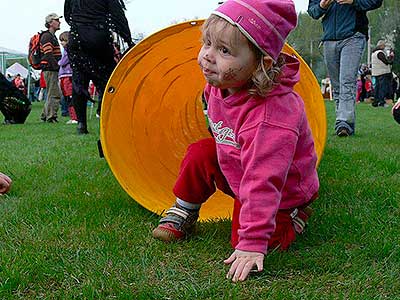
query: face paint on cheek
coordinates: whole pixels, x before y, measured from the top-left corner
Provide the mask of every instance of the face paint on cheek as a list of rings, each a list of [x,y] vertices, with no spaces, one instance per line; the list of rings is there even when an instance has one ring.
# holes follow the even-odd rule
[[[237,77],[237,73],[239,73],[242,69],[243,68],[236,69],[230,68],[225,72],[223,74],[223,79],[226,80],[235,80]]]

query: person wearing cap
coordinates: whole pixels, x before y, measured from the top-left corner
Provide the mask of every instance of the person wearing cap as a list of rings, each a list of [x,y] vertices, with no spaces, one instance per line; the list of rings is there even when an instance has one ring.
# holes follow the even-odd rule
[[[207,114],[213,138],[203,139],[189,146],[181,165],[179,174],[173,192],[177,198],[175,204],[168,210],[153,233],[155,238],[168,242],[187,238],[193,231],[202,204],[218,189],[236,199],[233,217],[231,243],[235,250],[224,262],[231,267],[226,276],[235,282],[245,280],[252,269],[261,272],[265,253],[274,249],[286,250],[299,234],[303,231],[312,210],[307,207],[317,196],[319,182],[316,167],[317,158],[312,135],[305,112],[303,99],[292,89],[299,80],[299,61],[294,57],[281,52],[288,34],[297,24],[297,14],[292,0],[228,0],[213,12],[203,26],[202,34],[203,45],[198,56],[198,63],[207,83],[204,90],[204,98],[208,106]]]
[[[347,137],[355,134],[355,114],[356,92],[357,73],[368,36],[368,24],[367,11],[373,10],[379,8],[382,4],[383,0],[309,0],[308,13],[312,18],[317,19],[322,18],[323,34],[322,38],[324,58],[328,73],[333,85],[333,96],[336,106],[335,134],[340,137]]]
[[[58,84],[58,75],[59,67],[58,62],[61,58],[61,52],[58,40],[55,34],[60,28],[61,21],[58,19],[63,18],[55,13],[51,13],[45,17],[45,27],[48,29],[41,34],[40,43],[40,47],[42,54],[41,67],[46,84],[47,94],[46,101],[43,108],[40,120],[51,123],[58,123],[58,118],[57,114],[60,105],[61,95]]]
[[[375,78],[374,95],[374,100],[371,106],[378,107],[378,106],[383,107],[387,106],[385,99],[386,100],[393,100],[392,85],[393,76],[392,75],[392,67],[394,60],[394,53],[392,52],[387,55],[385,52],[386,43],[385,40],[379,40],[375,48],[372,53],[371,58],[371,75]]]
[[[71,39],[68,46],[68,51],[73,71],[73,101],[78,119],[78,134],[88,134],[86,113],[87,107],[87,101],[91,100],[88,91],[89,81],[93,81],[99,94],[99,101],[97,114],[100,115],[101,101],[104,90],[110,76],[116,65],[114,58],[113,32],[119,34],[129,47],[133,46],[130,29],[124,12],[125,6],[123,0],[66,0],[64,4],[64,14],[67,22],[71,27]]]

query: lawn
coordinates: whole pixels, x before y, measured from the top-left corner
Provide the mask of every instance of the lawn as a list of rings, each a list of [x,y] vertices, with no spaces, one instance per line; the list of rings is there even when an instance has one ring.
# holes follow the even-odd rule
[[[339,138],[333,134],[334,105],[327,101],[328,127],[328,139],[319,171],[321,184],[320,197],[313,205],[315,212],[306,233],[298,239],[287,253],[270,253],[265,260],[263,273],[252,277],[244,283],[234,284],[224,278],[228,269],[222,262],[231,252],[229,243],[230,223],[226,220],[199,224],[197,236],[185,242],[174,244],[164,244],[151,238],[151,231],[160,219],[139,205],[125,193],[113,176],[105,160],[98,158],[96,142],[99,134],[98,120],[93,117],[89,122],[89,136],[77,136],[75,125],[65,125],[66,117],[57,124],[48,124],[38,121],[42,103],[34,103],[32,112],[24,125],[0,126],[0,171],[9,174],[14,182],[11,193],[0,198],[0,299],[271,299],[400,299],[400,155],[400,128],[391,117],[389,108],[374,108],[364,103],[357,105],[357,131],[355,137]]]

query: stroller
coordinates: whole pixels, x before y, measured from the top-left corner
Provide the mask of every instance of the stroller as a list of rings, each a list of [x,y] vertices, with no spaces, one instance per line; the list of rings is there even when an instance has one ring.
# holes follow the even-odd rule
[[[4,120],[4,124],[23,124],[28,116],[31,110],[31,103],[27,97],[10,82],[0,72],[0,110],[3,114],[5,118]]]

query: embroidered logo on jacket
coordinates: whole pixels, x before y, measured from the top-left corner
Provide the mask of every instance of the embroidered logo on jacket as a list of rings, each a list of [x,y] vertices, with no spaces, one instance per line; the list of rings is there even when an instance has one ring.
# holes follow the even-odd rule
[[[216,143],[220,144],[229,145],[234,147],[240,150],[240,146],[236,141],[234,130],[228,127],[223,127],[223,121],[219,121],[215,123],[209,118],[210,127],[212,131],[216,141]]]

